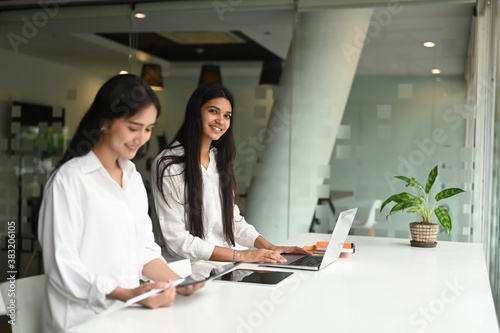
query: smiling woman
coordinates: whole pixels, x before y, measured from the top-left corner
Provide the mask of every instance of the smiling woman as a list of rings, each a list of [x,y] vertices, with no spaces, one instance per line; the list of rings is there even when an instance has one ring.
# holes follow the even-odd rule
[[[224,98],[215,98],[208,101],[201,106],[201,113],[203,128],[202,147],[201,151],[200,162],[205,169],[207,169],[209,164],[209,156],[210,146],[213,141],[218,141],[230,126],[232,113],[232,107],[230,102]]]
[[[83,118],[63,158],[47,183],[40,212],[39,237],[42,246],[47,290],[43,308],[42,332],[66,332],[72,327],[92,318],[109,307],[117,300],[126,301],[151,290],[168,287],[171,280],[180,277],[162,261],[159,247],[155,243],[148,211],[147,196],[142,179],[130,159],[134,158],[138,149],[148,141],[160,110],[158,99],[147,83],[135,75],[120,75],[110,79],[102,86],[90,108]],[[138,303],[150,308],[171,305],[175,298],[175,288],[171,287],[159,295],[146,298]],[[188,295],[203,285],[199,284],[178,289],[179,293]],[[150,280],[157,282],[139,284],[141,280]]]
[[[156,121],[158,112],[155,104],[149,104],[142,109],[138,113],[126,118],[118,118],[104,124],[101,130],[102,134],[101,140],[94,146],[93,150],[96,155],[100,157],[101,162],[106,169],[117,183],[121,186],[122,171],[117,162],[118,157],[126,159],[133,159],[138,151],[150,138],[152,129]]]
[[[233,136],[232,118],[233,114],[233,96],[225,87],[218,84],[210,83],[198,87],[189,99],[183,124],[172,143],[154,161],[151,173],[155,206],[162,234],[167,245],[165,256],[169,259],[187,258],[197,260],[234,261],[253,262],[263,261],[276,263],[285,261],[281,253],[298,253],[305,254],[309,252],[297,247],[277,247],[265,240],[240,214],[239,207],[234,203],[237,192],[233,166],[236,151]],[[252,251],[236,251],[236,243],[249,248],[258,248]]]

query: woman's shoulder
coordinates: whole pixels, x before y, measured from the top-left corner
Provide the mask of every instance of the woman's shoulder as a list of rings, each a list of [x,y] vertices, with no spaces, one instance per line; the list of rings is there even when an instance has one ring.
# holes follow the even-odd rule
[[[174,158],[184,156],[185,152],[184,148],[180,143],[176,142],[175,142],[163,150],[156,158],[156,160],[160,160],[161,159],[166,160],[170,157]]]
[[[179,163],[175,161],[176,157],[180,157],[184,156],[184,150],[183,146],[178,143],[174,143],[165,149],[156,157],[154,161],[155,165],[161,164],[162,165],[168,164],[167,170],[170,170],[170,174],[173,171],[179,171],[183,169],[183,163]]]
[[[167,156],[180,156],[184,155],[185,151],[185,150],[182,144],[177,141],[175,141],[163,151],[163,155],[164,154]]]
[[[58,178],[64,178],[78,175],[82,172],[81,161],[82,163],[83,156],[79,156],[81,157],[75,157],[61,165],[56,171],[55,174]]]
[[[79,178],[80,180],[84,174],[84,166],[86,165],[85,161],[89,158],[85,156],[79,156],[71,159],[60,166],[52,173],[48,180],[47,185],[51,184],[55,182],[61,185],[66,184],[66,185],[77,182]]]

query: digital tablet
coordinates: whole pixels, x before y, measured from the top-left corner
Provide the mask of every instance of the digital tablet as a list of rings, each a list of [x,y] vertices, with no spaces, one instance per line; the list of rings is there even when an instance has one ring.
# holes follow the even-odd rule
[[[175,284],[177,288],[185,287],[194,284],[211,280],[229,271],[243,262],[237,262],[229,264],[216,268],[212,269],[208,277],[201,274],[195,273],[188,276],[187,277],[174,280],[174,284]]]
[[[252,284],[272,286],[277,285],[288,277],[294,273],[292,272],[270,271],[247,269],[237,269],[222,275],[214,279],[214,282],[235,282],[239,283]]]

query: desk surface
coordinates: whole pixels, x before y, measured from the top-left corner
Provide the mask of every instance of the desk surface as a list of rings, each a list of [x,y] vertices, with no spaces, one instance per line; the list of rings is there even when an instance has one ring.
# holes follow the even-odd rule
[[[356,243],[356,253],[352,255],[342,255],[340,259],[320,272],[298,271],[278,286],[271,287],[215,282],[210,282],[202,289],[190,297],[177,296],[173,307],[153,310],[142,308],[128,308],[96,319],[78,327],[75,332],[242,332],[300,332],[325,330],[332,331],[367,332],[499,332],[493,301],[481,244],[441,242],[433,249],[410,247],[409,240],[358,236],[349,236],[348,241]],[[328,240],[328,234],[304,234],[285,244],[310,245],[319,240]],[[303,316],[315,319],[311,322],[304,321]]]

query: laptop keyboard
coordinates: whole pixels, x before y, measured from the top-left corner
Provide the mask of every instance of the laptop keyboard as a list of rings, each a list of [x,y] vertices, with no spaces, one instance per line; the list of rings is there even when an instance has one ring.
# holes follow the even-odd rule
[[[305,256],[303,257],[298,259],[289,264],[291,265],[298,266],[305,266],[314,267],[319,266],[323,258],[323,256]]]

